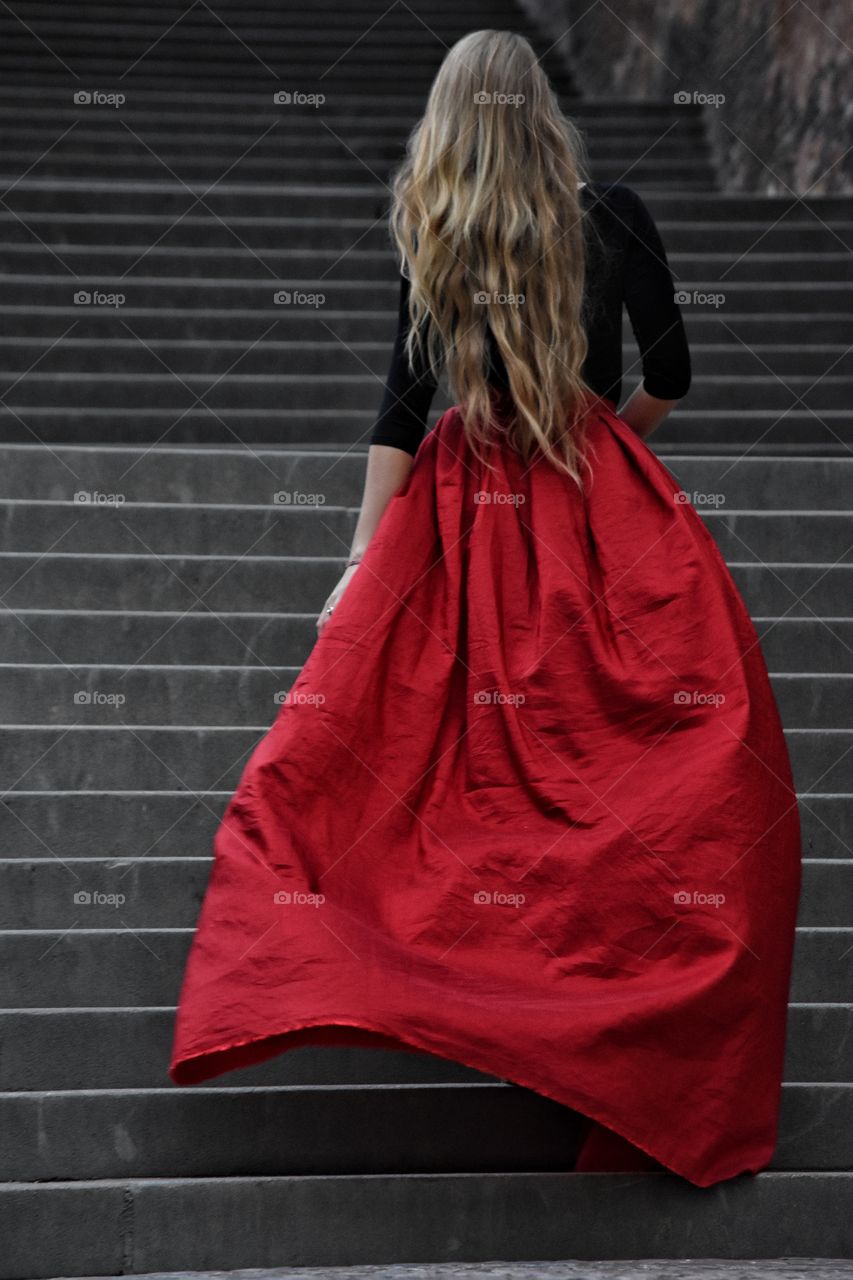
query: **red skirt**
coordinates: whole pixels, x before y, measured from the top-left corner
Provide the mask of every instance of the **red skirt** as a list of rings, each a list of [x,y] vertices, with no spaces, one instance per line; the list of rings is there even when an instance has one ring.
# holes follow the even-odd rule
[[[251,757],[216,837],[214,863],[182,985],[170,1075],[185,1086],[308,1043],[419,1049],[519,1084],[585,1114],[700,1187],[767,1166],[776,1143],[800,868],[799,824],[785,739],[755,630],[714,541],[666,468],[617,414],[601,403],[589,413],[590,476],[583,491],[544,460],[527,467],[512,450],[494,446],[485,465],[468,449],[457,408],[447,411],[419,448],[409,479],[390,503],[365,556],[272,726]]]

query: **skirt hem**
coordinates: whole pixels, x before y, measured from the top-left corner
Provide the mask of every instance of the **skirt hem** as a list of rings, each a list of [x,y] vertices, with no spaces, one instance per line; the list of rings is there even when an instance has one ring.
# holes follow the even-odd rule
[[[424,1052],[515,1084],[566,1107],[608,1128],[666,1167],[663,1172],[676,1174],[698,1188],[704,1189],[742,1174],[756,1174],[769,1160],[755,1168],[736,1169],[716,1176],[703,1178],[676,1168],[672,1161],[637,1138],[621,1119],[616,1119],[599,1103],[570,1090],[546,1085],[518,1071],[510,1064],[487,1063],[475,1053],[444,1052],[422,1037],[407,1030],[405,1034],[388,1030],[369,1020],[328,1016],[317,1020],[301,1020],[285,1028],[216,1046],[175,1060],[169,1068],[170,1079],[178,1086],[192,1086],[225,1072],[259,1064],[290,1050],[310,1046],[370,1048],[410,1052]],[[362,1038],[352,1036],[352,1032],[368,1033]]]

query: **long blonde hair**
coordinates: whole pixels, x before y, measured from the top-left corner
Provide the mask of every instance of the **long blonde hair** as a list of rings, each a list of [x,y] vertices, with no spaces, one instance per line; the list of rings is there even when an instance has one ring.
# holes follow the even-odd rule
[[[494,441],[499,423],[505,425],[505,439],[527,462],[537,449],[580,483],[583,454],[582,407],[593,393],[580,374],[588,349],[582,318],[584,288],[584,220],[579,191],[587,172],[584,144],[574,124],[565,117],[528,41],[516,33],[484,29],[466,35],[449,50],[433,82],[423,117],[411,133],[405,157],[394,178],[390,225],[410,287],[407,357],[427,363],[436,379],[445,369],[471,445],[482,458],[482,447]],[[506,368],[513,409],[495,419],[493,391],[487,380],[487,334],[490,327]]]

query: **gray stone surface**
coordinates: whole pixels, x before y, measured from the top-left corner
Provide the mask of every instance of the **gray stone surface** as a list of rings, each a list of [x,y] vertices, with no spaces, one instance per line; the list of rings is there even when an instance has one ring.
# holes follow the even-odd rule
[[[818,194],[853,190],[853,162],[844,154],[853,106],[849,92],[849,4],[844,0],[826,0],[818,4],[779,4],[772,0],[660,0],[624,0],[616,9],[606,4],[576,4],[569,0],[522,0],[524,9],[549,29],[572,70],[582,92],[595,97],[622,96],[638,99],[672,99],[675,92],[724,96],[724,103],[704,106],[709,139],[724,189],[782,194],[790,190]]]
[[[135,1280],[845,1280],[853,1275],[853,1262],[827,1259],[704,1260],[638,1260],[634,1261],[501,1263],[462,1265],[452,1264],[279,1269],[246,1269],[226,1271],[149,1273]]]
[[[416,117],[443,50],[472,25],[527,28],[515,0],[386,5],[386,0],[260,0],[240,9],[246,44],[232,43],[219,15],[198,4],[161,40],[168,1],[67,6],[52,0],[18,0],[0,54],[0,168],[16,180],[0,213],[0,357],[9,389],[0,408],[0,595],[11,609],[0,621],[0,759],[11,791],[0,808],[0,1006],[1,1057],[0,1280],[66,1275],[251,1280],[749,1280],[853,1277],[853,1264],[813,1263],[816,1253],[853,1258],[853,1067],[853,930],[847,909],[853,824],[848,751],[853,740],[851,504],[853,358],[839,324],[853,305],[849,199],[825,194],[803,202],[719,192],[707,134],[733,187],[767,190],[765,170],[721,128],[724,120],[797,189],[816,175],[844,126],[842,111],[818,137],[835,97],[841,47],[828,39],[842,0],[795,5],[741,63],[736,57],[768,23],[769,0],[673,3],[593,5],[577,29],[579,84],[538,48],[557,89],[589,137],[594,179],[631,182],[658,219],[684,305],[695,366],[691,393],[654,440],[688,492],[720,495],[720,510],[705,511],[761,631],[800,778],[809,863],[798,941],[779,1148],[773,1170],[702,1190],[669,1175],[568,1174],[573,1138],[551,1105],[435,1057],[304,1051],[192,1090],[174,1090],[165,1076],[179,982],[217,822],[239,767],[313,643],[313,620],[346,555],[396,310],[381,179]],[[304,89],[326,68],[327,111],[282,115],[271,133],[268,70],[247,53],[260,38],[269,63]],[[126,891],[127,916],[67,913],[69,877],[96,891],[118,874]],[[122,113],[78,111],[70,91],[126,73],[132,89]],[[127,272],[127,303],[114,315],[73,305],[72,276],[97,287]],[[672,88],[704,89],[728,59],[726,113],[672,101]],[[273,307],[273,279],[324,293],[323,309]],[[274,496],[289,489],[323,497],[318,515]],[[74,701],[75,691],[114,693],[121,678],[127,704]],[[624,391],[640,376],[627,318]],[[209,183],[206,199],[188,210],[188,182]],[[713,308],[700,300],[722,283],[726,299]],[[67,67],[50,51],[60,26]],[[809,29],[823,45],[789,39]]]

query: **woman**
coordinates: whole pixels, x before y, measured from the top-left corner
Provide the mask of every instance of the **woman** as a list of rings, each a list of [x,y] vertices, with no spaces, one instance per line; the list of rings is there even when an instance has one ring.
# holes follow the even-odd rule
[[[446,57],[395,183],[392,225],[401,260],[400,323],[348,567],[321,613],[319,640],[274,724],[251,757],[216,838],[215,861],[181,992],[171,1078],[187,1085],[300,1045],[330,1043],[428,1051],[526,1087],[580,1112],[588,1128],[576,1169],[669,1169],[702,1187],[767,1165],[775,1145],[800,868],[798,820],[784,738],[755,631],[713,540],[671,476],[643,442],[689,387],[690,361],[664,250],[646,206],[628,186],[598,187],[585,180],[578,134],[562,114],[528,43],[516,35],[483,30],[463,38]],[[623,301],[639,343],[642,381],[619,411]],[[439,373],[446,372],[457,402],[424,439],[426,415]]]

